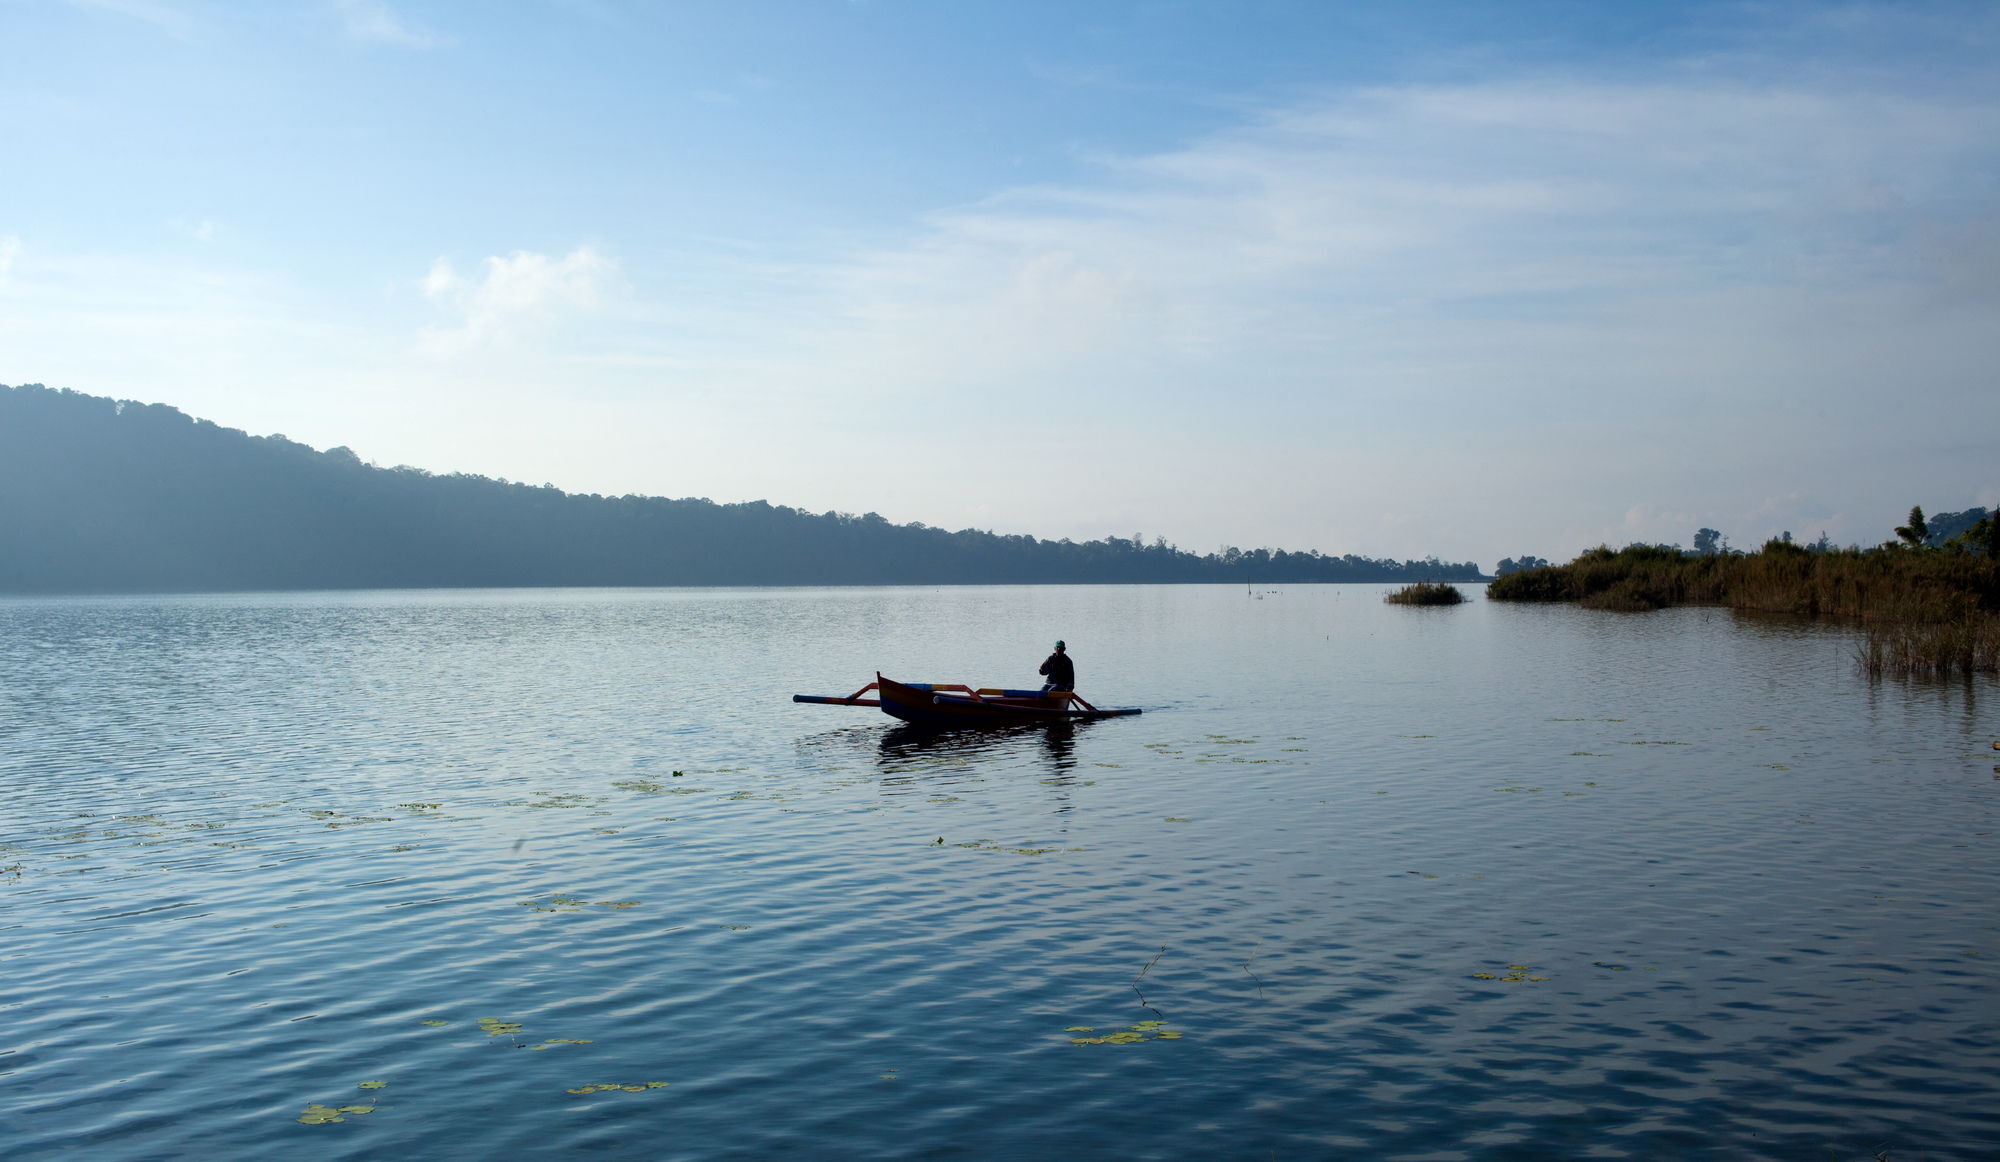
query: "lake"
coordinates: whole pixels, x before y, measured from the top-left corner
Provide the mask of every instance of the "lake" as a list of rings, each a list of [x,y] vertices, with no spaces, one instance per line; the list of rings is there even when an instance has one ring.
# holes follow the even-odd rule
[[[0,1158],[30,1160],[258,1159],[1817,1159],[2000,1158],[1998,684],[1872,684],[1856,671],[1851,630],[1698,608],[1634,616],[1475,601],[1452,609],[1384,606],[1383,585],[384,592],[0,600]],[[1068,640],[1085,697],[1145,714],[1075,726],[922,736],[869,709],[791,704],[791,693],[848,694],[874,677],[1024,687],[1056,637]]]

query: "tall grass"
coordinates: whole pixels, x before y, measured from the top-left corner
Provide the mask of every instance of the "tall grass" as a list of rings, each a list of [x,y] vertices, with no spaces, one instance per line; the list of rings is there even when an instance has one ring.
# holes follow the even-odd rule
[[[1454,586],[1446,583],[1424,581],[1410,584],[1392,592],[1385,596],[1384,601],[1388,603],[1416,605],[1454,605],[1466,601],[1465,595]]]
[[[1619,551],[1599,546],[1568,564],[1521,571],[1497,579],[1487,587],[1489,598],[1505,601],[1575,601],[1588,609],[1644,611],[1682,604],[1710,604],[1748,611],[1853,619],[1868,629],[1860,663],[1869,673],[1938,677],[1961,673],[2000,672],[2000,566],[1988,555],[1888,548],[1813,553],[1785,542],[1768,542],[1760,553],[1690,557],[1670,548],[1636,545]]]

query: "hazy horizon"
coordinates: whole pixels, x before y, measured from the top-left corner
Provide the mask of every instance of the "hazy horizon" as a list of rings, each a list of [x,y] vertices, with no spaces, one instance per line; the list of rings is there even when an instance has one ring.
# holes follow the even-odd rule
[[[0,91],[11,173],[0,201],[0,380],[164,404],[222,425],[397,463],[602,493],[745,500],[1048,538],[1161,537],[1197,553],[1234,543],[1390,557],[1568,557],[1597,542],[1678,541],[1709,525],[1746,548],[1777,532],[1873,544],[1908,512],[2000,504],[1992,316],[1999,296],[2000,11],[1981,4],[1139,4],[689,3],[671,7],[579,0],[502,8],[332,0],[250,10],[195,0],[0,1],[0,36],[22,47]]]

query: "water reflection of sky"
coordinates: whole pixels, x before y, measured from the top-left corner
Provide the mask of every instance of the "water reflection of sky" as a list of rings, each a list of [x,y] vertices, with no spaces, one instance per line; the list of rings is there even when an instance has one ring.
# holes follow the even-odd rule
[[[1265,602],[1219,587],[814,593],[511,594],[0,602],[0,925],[0,1151],[13,1158],[407,1156],[702,1156],[1009,1157],[1625,1156],[1864,1157],[1878,1142],[1958,1158],[1994,1136],[1994,959],[1993,684],[1869,684],[1850,668],[1851,633],[1695,609],[1640,616],[1474,605],[1411,616],[1364,587],[1290,589]],[[790,704],[790,692],[850,690],[878,667],[995,682],[1040,657],[1018,626],[1060,626],[1079,654],[1086,694],[1148,713],[1095,723],[924,734],[870,709]],[[381,1109],[340,1124],[298,1124],[308,1104],[348,1105],[365,1079]],[[656,1081],[667,1088],[574,1094],[585,1083]],[[520,1023],[521,1041],[485,1037],[478,1017]]]

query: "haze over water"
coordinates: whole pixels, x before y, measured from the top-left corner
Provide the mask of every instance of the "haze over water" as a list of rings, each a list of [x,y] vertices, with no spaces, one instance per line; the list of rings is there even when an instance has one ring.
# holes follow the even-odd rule
[[[1866,682],[1846,630],[1692,608],[1631,617],[1560,607],[1389,608],[1379,586],[450,591],[0,601],[0,1156],[13,1160],[493,1158],[1730,1158],[1990,1158],[1999,1139],[1994,738],[1995,681],[1940,687]],[[790,693],[847,694],[874,676],[1025,686],[1055,637],[1069,641],[1087,698],[1147,713],[1063,730],[915,736],[873,710],[793,705]],[[310,1106],[373,1108],[302,1125]]]

